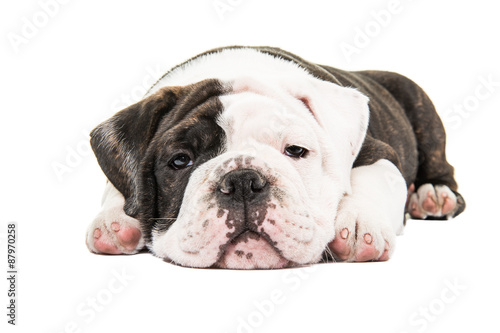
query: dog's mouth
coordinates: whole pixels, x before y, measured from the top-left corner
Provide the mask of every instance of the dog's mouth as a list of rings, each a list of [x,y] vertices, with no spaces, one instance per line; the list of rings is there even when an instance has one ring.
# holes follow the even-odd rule
[[[219,259],[213,266],[219,268],[238,269],[262,269],[283,268],[292,266],[292,262],[283,257],[270,238],[253,231],[246,230],[223,246],[221,255]]]

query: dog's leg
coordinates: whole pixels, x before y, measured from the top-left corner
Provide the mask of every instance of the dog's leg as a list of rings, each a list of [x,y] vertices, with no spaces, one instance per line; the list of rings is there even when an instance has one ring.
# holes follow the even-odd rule
[[[406,183],[398,168],[386,159],[382,159],[373,164],[354,168],[351,175],[352,193],[344,197],[340,204],[335,224],[336,234],[334,240],[328,245],[337,260],[357,261],[388,260],[394,250],[396,235],[400,234],[404,226],[404,209],[407,193]]]
[[[454,168],[447,162],[445,152],[446,140],[444,127],[433,105],[423,91],[416,95],[418,99],[414,104],[408,105],[405,109],[416,134],[419,158],[419,162],[416,180],[411,188],[406,210],[413,218],[423,219],[427,218],[448,219],[460,214],[465,209],[465,202],[463,198],[457,191],[458,185],[454,178]]]
[[[457,192],[458,186],[454,178],[454,169],[447,161],[445,152],[446,140],[445,130],[440,118],[427,94],[414,82],[403,76],[395,73],[371,71],[364,71],[364,75],[369,76],[383,86],[392,94],[405,110],[406,115],[412,126],[417,140],[418,158],[418,166],[416,178],[414,184],[409,184],[409,199],[407,205],[407,211],[414,218],[422,219],[428,217],[443,219],[458,216],[465,208],[465,202],[462,196]]]
[[[137,220],[125,214],[123,207],[125,202],[123,195],[108,181],[103,197],[101,211],[87,229],[86,240],[86,244],[90,251],[95,253],[116,254],[134,254],[141,250],[144,246],[144,239],[142,235],[140,222]]]

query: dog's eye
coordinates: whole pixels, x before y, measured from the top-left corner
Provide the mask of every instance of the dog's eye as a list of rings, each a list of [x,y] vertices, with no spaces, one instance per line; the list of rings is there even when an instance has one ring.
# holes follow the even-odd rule
[[[305,148],[299,146],[293,145],[292,145],[285,148],[285,154],[288,156],[296,158],[303,158],[307,154],[308,150]]]
[[[193,162],[189,156],[185,154],[178,154],[173,158],[169,164],[170,167],[175,170],[179,170],[190,166],[194,163]]]

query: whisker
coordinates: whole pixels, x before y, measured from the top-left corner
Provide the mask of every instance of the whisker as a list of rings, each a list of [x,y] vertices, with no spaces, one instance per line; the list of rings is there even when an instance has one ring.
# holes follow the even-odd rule
[[[325,251],[328,255],[328,256],[325,260],[324,258],[324,262],[329,262],[330,259],[330,257],[333,262],[336,262],[335,256],[334,256],[332,251],[328,246],[328,244],[325,249]]]

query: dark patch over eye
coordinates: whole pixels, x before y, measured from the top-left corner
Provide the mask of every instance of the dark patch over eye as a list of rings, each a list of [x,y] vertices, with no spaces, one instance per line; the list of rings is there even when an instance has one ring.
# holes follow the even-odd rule
[[[284,152],[287,156],[295,158],[302,158],[306,156],[308,152],[309,151],[305,148],[295,145],[291,145],[286,147]]]
[[[186,168],[193,165],[193,162],[190,156],[186,154],[182,153],[174,156],[169,163],[169,167],[175,170],[178,170]]]

